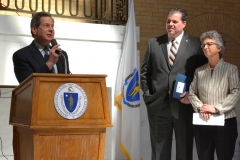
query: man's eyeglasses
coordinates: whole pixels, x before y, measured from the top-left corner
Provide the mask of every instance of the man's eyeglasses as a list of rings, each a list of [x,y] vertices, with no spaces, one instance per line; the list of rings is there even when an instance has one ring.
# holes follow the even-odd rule
[[[53,25],[51,25],[47,23],[43,24],[41,24],[42,27],[48,29],[50,28],[55,29],[55,26]],[[37,28],[41,25],[36,25],[36,29]]]
[[[210,43],[202,44],[201,47],[202,48],[206,47],[205,46],[209,47],[213,45],[217,45],[217,44],[213,42],[208,42]]]

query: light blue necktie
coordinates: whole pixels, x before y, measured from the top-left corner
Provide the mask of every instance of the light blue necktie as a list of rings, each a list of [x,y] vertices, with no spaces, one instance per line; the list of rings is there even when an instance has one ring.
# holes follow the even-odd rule
[[[48,49],[49,48],[44,48],[44,56],[45,62],[47,62],[49,58],[49,53],[47,52],[49,52]],[[53,66],[51,70],[54,74],[55,72],[54,67]]]

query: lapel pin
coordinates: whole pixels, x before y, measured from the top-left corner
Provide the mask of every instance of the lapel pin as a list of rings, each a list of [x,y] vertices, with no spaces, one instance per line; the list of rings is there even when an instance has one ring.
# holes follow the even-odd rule
[[[188,40],[185,41],[188,42]]]

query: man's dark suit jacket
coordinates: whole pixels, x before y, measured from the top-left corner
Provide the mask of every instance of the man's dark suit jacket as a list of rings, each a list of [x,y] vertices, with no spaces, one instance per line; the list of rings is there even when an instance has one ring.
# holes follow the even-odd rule
[[[165,98],[167,93],[170,93],[170,106],[172,114],[175,118],[178,118],[178,114],[179,108],[183,104],[177,99],[172,98],[172,93],[174,86],[175,81],[178,73],[183,74],[189,77],[193,77],[195,69],[203,64],[207,63],[207,59],[204,55],[200,46],[200,40],[196,38],[190,36],[184,33],[180,45],[178,49],[176,58],[173,65],[171,70],[169,64],[167,47],[168,39],[168,34],[155,38],[150,39],[146,53],[144,57],[141,69],[141,88],[144,92],[143,97],[147,107],[149,111],[155,114],[161,115],[165,117],[167,115],[161,107]]]
[[[17,51],[13,54],[13,59],[14,69],[15,75],[19,83],[21,83],[23,81],[33,73],[50,73],[52,72],[48,67],[46,64],[45,60],[41,53],[33,41],[30,45],[23,48]],[[57,65],[58,73],[65,73],[64,58],[63,56],[60,56],[59,59],[56,64]],[[63,53],[66,58],[67,64],[67,72],[70,73],[69,68],[68,57],[65,51],[62,51],[62,55]]]

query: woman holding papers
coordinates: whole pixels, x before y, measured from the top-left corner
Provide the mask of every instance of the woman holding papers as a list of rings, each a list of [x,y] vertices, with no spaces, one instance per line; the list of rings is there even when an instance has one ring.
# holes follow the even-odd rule
[[[204,125],[195,125],[194,128],[195,138],[198,156],[199,160],[214,160],[214,155],[215,149],[218,160],[232,160],[233,154],[234,156],[235,143],[238,135],[237,130],[236,114],[234,109],[240,98],[240,85],[238,75],[238,70],[237,66],[228,63],[223,61],[222,55],[224,52],[225,48],[223,40],[220,34],[215,31],[209,31],[202,34],[200,38],[202,44],[202,48],[205,55],[208,59],[208,63],[200,67],[195,70],[194,78],[190,86],[189,93],[189,99],[193,107],[194,111],[199,113],[201,118],[207,121],[215,115],[225,115],[225,122],[224,126]]]

